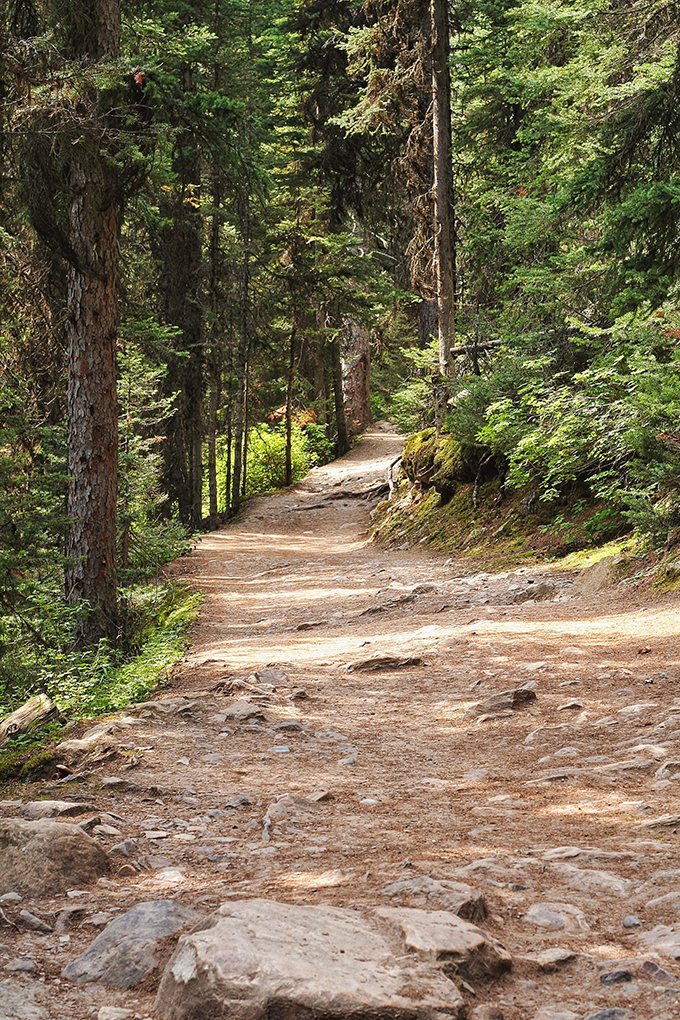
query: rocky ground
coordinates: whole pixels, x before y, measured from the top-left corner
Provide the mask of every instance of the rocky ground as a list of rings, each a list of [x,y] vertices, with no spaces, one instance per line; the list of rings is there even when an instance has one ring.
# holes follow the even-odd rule
[[[492,575],[422,550],[385,551],[366,540],[366,527],[388,465],[399,453],[400,441],[386,426],[367,434],[348,457],[313,473],[293,490],[251,501],[239,523],[205,538],[193,555],[175,566],[208,596],[188,656],[158,699],[69,734],[64,752],[74,772],[64,780],[14,788],[0,809],[0,1020],[262,1018],[430,1020],[464,1016],[487,1020],[662,1020],[680,1016],[680,862],[678,858],[680,731],[677,595],[657,595],[628,580],[600,589],[605,578],[532,568]]]

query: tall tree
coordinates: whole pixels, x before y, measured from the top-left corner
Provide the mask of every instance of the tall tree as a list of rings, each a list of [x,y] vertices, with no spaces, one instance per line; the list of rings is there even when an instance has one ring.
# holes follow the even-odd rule
[[[435,211],[434,234],[438,313],[439,366],[440,374],[445,377],[451,374],[452,360],[450,350],[455,333],[454,227],[453,220],[453,189],[451,159],[451,85],[449,64],[450,44],[448,0],[431,0],[432,68],[433,164],[433,187]]]
[[[67,171],[69,260],[67,290],[68,384],[68,514],[71,521],[67,537],[66,597],[70,604],[90,607],[78,624],[77,641],[89,645],[104,637],[116,639],[118,627],[116,580],[116,520],[118,437],[115,351],[118,322],[118,239],[120,208],[117,174],[111,162],[101,154],[99,131],[105,125],[107,112],[102,103],[102,93],[93,83],[87,97],[94,120],[75,145]],[[62,28],[68,57],[91,70],[119,56],[121,25],[120,0],[85,0],[63,8]]]

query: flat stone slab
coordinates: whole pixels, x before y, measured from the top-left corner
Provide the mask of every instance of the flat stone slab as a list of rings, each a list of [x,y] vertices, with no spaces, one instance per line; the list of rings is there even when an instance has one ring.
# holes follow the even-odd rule
[[[455,985],[447,979],[436,964],[404,952],[404,946],[392,925],[381,926],[377,917],[365,917],[357,911],[327,906],[294,906],[269,900],[254,899],[225,903],[197,929],[181,937],[178,948],[165,969],[155,1003],[155,1015],[163,1020],[196,1020],[209,1016],[227,1016],[232,1020],[267,1020],[272,1017],[316,1017],[328,1020],[436,1020],[464,1017],[464,1002]]]
[[[123,915],[110,922],[84,953],[67,965],[62,972],[62,976],[79,983],[103,983],[119,989],[127,989],[138,983],[154,971],[158,964],[158,951],[161,941],[201,919],[201,914],[175,900],[158,900],[137,904]]]
[[[34,897],[49,896],[89,884],[110,870],[109,858],[98,844],[77,825],[48,819],[29,821],[18,819],[0,819],[0,893],[13,892]]]
[[[485,980],[497,977],[510,969],[512,960],[510,955],[498,941],[471,923],[447,911],[431,911],[396,907],[392,908],[377,908],[376,914],[401,929],[406,948],[438,966],[452,979],[461,976],[470,981]]]
[[[22,818],[29,820],[58,817],[63,818],[79,816],[91,810],[91,806],[85,803],[50,800],[42,800],[40,801],[31,801],[24,805],[20,813]]]

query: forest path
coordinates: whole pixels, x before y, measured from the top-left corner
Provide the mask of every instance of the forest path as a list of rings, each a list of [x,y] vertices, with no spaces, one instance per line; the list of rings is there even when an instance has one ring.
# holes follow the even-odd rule
[[[106,849],[132,838],[111,879],[101,880],[66,942],[34,932],[24,944],[53,984],[51,1016],[85,1017],[110,1004],[152,1016],[156,980],[123,992],[59,981],[58,974],[92,940],[91,912],[119,912],[143,900],[175,898],[205,913],[228,899],[263,897],[288,903],[448,908],[462,881],[483,894],[489,915],[478,923],[512,953],[513,970],[498,980],[475,979],[462,986],[470,1016],[516,1020],[653,1020],[680,1017],[680,871],[676,832],[680,767],[680,688],[677,596],[653,596],[625,583],[588,598],[574,594],[573,574],[536,568],[489,574],[423,549],[394,551],[371,545],[365,531],[374,500],[358,498],[384,478],[386,465],[398,455],[402,440],[387,428],[375,427],[346,458],[314,471],[291,490],[250,501],[238,523],[205,537],[193,555],[174,566],[207,594],[190,651],[173,680],[118,738],[118,758],[94,768],[83,789],[95,809],[117,817],[118,835],[98,835]],[[59,786],[59,796],[73,796],[74,785]]]

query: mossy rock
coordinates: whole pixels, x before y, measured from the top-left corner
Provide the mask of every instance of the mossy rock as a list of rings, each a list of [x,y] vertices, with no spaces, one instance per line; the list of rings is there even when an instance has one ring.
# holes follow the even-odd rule
[[[429,428],[410,436],[405,443],[402,455],[402,468],[409,479],[413,482],[422,480],[423,476],[428,475],[433,467],[438,448],[438,440],[435,428]]]
[[[455,494],[458,485],[469,483],[475,480],[481,463],[488,453],[487,449],[480,445],[461,442],[452,435],[444,434],[437,436],[434,428],[429,428],[407,438],[402,457],[402,467],[409,480],[428,486],[432,486],[443,496],[449,499]],[[492,477],[496,472],[496,465],[492,460],[484,476]]]
[[[659,587],[669,591],[674,591],[680,589],[680,558],[674,557],[663,562],[655,583]]]

